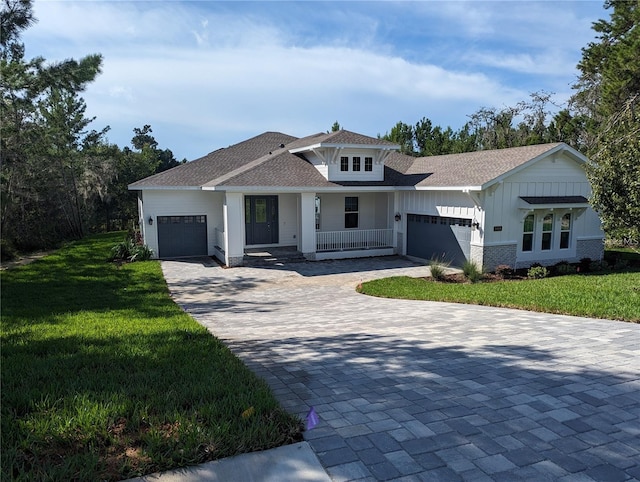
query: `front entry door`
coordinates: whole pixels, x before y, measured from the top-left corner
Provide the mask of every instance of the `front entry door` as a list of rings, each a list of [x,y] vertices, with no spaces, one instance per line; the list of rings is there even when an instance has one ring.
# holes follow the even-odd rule
[[[278,196],[245,196],[245,218],[246,240],[246,245],[275,244],[279,242],[278,229]]]

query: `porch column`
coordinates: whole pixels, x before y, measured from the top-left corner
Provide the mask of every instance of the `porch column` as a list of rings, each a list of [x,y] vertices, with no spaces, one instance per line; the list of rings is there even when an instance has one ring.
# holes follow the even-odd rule
[[[225,256],[225,264],[230,267],[242,266],[244,257],[244,233],[243,226],[244,222],[243,209],[243,193],[225,193],[225,201],[223,211],[224,221],[225,243],[226,247]]]
[[[300,238],[299,249],[305,258],[311,260],[315,260],[316,250],[315,210],[315,193],[300,193]]]
[[[406,217],[406,213],[403,213],[402,206],[402,193],[398,192],[393,192],[392,197],[391,221],[393,224],[393,235],[392,244],[394,245],[396,254],[404,255],[405,253],[404,239],[405,227],[407,222]],[[395,214],[400,212],[401,216],[400,221],[395,221]]]

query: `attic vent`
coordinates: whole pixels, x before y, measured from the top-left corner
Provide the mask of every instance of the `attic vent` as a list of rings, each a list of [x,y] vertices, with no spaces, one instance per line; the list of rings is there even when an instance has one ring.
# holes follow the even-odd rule
[[[282,142],[279,147],[282,148],[286,147],[285,146],[284,142],[283,144]]]

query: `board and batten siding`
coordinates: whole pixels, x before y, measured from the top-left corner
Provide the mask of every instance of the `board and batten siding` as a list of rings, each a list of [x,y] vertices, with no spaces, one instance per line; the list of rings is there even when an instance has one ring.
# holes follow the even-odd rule
[[[207,215],[207,243],[208,255],[213,255],[215,250],[215,228],[222,230],[224,226],[222,205],[224,194],[215,192],[195,190],[146,190],[141,193],[142,221],[145,225],[144,232],[145,243],[153,250],[154,257],[158,257],[157,216],[174,216]],[[154,225],[147,224],[149,217],[153,218]]]
[[[461,192],[453,191],[410,191],[403,193],[402,210],[408,214],[420,214],[459,218],[473,219],[475,214],[474,203],[468,195]]]
[[[571,239],[569,249],[560,250],[559,247],[543,252],[537,251],[522,253],[523,220],[528,212],[519,208],[524,205],[520,197],[527,196],[582,196],[589,199],[591,188],[581,165],[564,155],[560,154],[541,160],[529,167],[504,179],[501,183],[488,189],[483,195],[484,223],[482,232],[484,246],[516,245],[518,266],[533,262],[556,262],[562,260],[573,260],[581,255],[576,249],[578,240],[596,240],[604,237],[598,216],[591,208],[568,211],[560,206],[554,209],[554,235],[556,235],[561,216],[567,212],[572,213]],[[539,210],[535,223],[541,223],[543,210]]]

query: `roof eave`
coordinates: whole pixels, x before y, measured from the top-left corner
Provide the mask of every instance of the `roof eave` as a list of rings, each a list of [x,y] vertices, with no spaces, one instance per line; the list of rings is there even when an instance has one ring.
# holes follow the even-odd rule
[[[171,186],[167,185],[161,186],[135,186],[135,184],[131,184],[127,186],[129,191],[135,191],[158,190],[200,190],[203,188],[200,186]]]
[[[481,186],[415,186],[415,190],[422,191],[454,191],[467,192],[480,191],[484,188]]]
[[[482,184],[481,190],[486,189],[496,184],[501,183],[507,178],[525,169],[543,159],[559,152],[564,151],[572,157],[574,161],[580,164],[584,164],[588,162],[588,159],[583,154],[564,143],[560,143],[560,144],[536,156],[521,164]]]
[[[303,152],[308,152],[314,149],[323,148],[332,148],[363,149],[390,150],[391,151],[400,149],[400,145],[393,145],[361,144],[353,144],[331,143],[324,143],[322,142],[311,145],[291,149],[288,151],[292,154]]]

